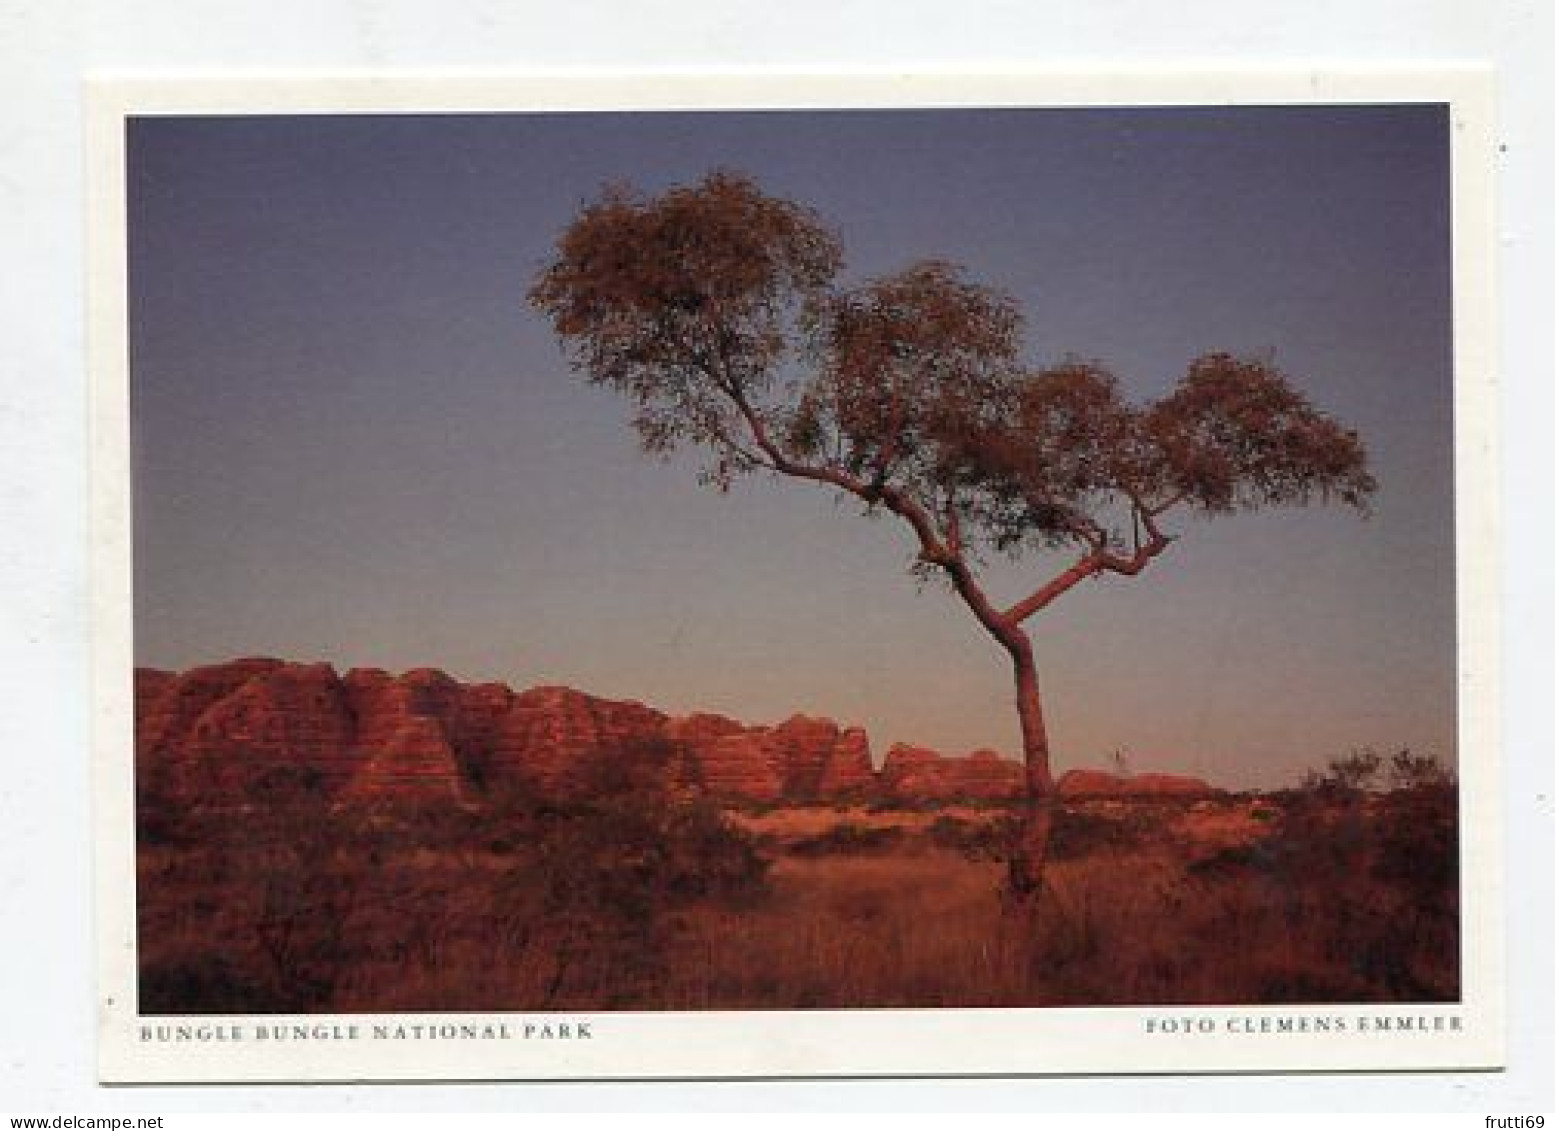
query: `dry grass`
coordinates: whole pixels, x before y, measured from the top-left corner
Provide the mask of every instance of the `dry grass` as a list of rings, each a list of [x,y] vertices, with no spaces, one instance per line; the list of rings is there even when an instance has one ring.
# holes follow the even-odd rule
[[[641,872],[643,845],[586,813],[528,827],[478,812],[430,826],[418,819],[343,819],[234,828],[232,815],[214,815],[182,843],[144,844],[140,856],[142,1007],[148,1011],[421,1011],[575,1009],[709,1009],[1172,1004],[1455,1000],[1457,993],[1456,873],[1443,862],[1456,840],[1449,807],[1407,798],[1396,803],[1296,799],[1271,814],[1246,803],[1103,807],[1069,813],[1034,921],[1003,902],[998,811],[924,813],[810,809],[739,815],[715,826],[668,823],[666,836],[702,838],[665,854],[656,871]],[[730,869],[728,853],[754,845],[766,859]],[[718,884],[686,883],[700,869],[722,870]]]
[[[997,815],[997,811],[953,805],[926,810],[882,809],[857,806],[779,808],[756,811],[732,811],[728,817],[734,824],[755,834],[786,840],[822,835],[843,824],[872,829],[900,829],[913,832],[923,831],[941,817],[984,823]]]
[[[774,870],[772,900],[749,914],[714,909],[698,912],[687,924],[685,949],[678,954],[666,991],[670,1008],[717,1009],[973,1006],[1023,1003],[1028,995],[1019,969],[1018,950],[1004,929],[998,892],[1003,869],[994,864],[970,862],[952,852],[916,847],[878,856],[843,856],[782,861]]]

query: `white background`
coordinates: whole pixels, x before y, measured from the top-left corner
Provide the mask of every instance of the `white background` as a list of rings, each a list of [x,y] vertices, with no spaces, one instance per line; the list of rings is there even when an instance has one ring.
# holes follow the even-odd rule
[[[0,485],[0,687],[0,830],[0,1111],[308,1110],[874,1108],[1190,1110],[1413,1109],[1508,1114],[1554,1108],[1551,971],[1551,755],[1542,724],[1555,573],[1546,467],[1550,375],[1541,332],[1551,316],[1548,268],[1555,189],[1548,71],[1555,60],[1555,16],[1535,0],[1477,4],[1461,0],[1308,0],[1301,4],[1197,0],[1104,2],[841,0],[520,3],[292,0],[115,4],[0,0]],[[286,69],[755,68],[1019,69],[1036,66],[1333,64],[1488,61],[1499,67],[1501,353],[1503,390],[1505,684],[1512,1068],[1497,1075],[1083,1079],[1009,1081],[181,1089],[101,1089],[94,1085],[88,724],[87,456],[80,77],[91,72],[214,73]]]

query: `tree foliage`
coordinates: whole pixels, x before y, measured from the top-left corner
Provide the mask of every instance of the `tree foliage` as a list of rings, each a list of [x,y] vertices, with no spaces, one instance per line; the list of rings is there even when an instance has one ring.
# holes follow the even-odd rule
[[[593,380],[627,395],[638,406],[637,427],[648,450],[665,453],[688,440],[714,452],[713,477],[726,487],[732,475],[754,469],[758,461],[734,439],[741,432],[740,403],[753,404],[768,393],[779,364],[792,346],[794,321],[808,316],[841,266],[841,243],[810,210],[762,195],[748,180],[717,172],[695,188],[677,188],[650,202],[623,186],[610,187],[563,232],[555,258],[531,291],[531,300],[548,313],[577,365]]]
[[[945,570],[970,602],[971,565],[985,549],[1014,555],[1034,546],[1077,548],[1076,566],[1007,610],[977,609],[986,626],[1017,625],[1080,578],[1102,572],[1136,573],[1171,541],[1157,522],[1172,507],[1214,514],[1332,499],[1362,509],[1375,487],[1359,437],[1311,404],[1271,363],[1216,352],[1198,358],[1167,396],[1147,405],[1130,404],[1104,366],[1077,358],[1037,370],[1022,362],[1022,318],[1012,297],[969,280],[952,264],[931,259],[856,286],[843,285],[841,241],[811,209],[766,195],[746,176],[723,171],[652,198],[610,187],[565,230],[529,297],[551,320],[576,369],[631,398],[644,447],[662,453],[688,443],[706,451],[705,479],[725,489],[736,476],[763,471],[816,481],[905,518],[918,536],[920,566]]]

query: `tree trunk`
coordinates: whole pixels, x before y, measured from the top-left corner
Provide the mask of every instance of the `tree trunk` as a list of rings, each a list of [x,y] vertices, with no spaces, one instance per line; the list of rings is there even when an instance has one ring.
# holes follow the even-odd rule
[[[1016,636],[1010,649],[1013,660],[1017,711],[1020,718],[1025,777],[1025,790],[1021,821],[1015,846],[1009,861],[1009,886],[1012,897],[1019,903],[1034,906],[1039,895],[1056,813],[1056,789],[1050,766],[1048,744],[1033,653],[1029,640],[1022,633]]]

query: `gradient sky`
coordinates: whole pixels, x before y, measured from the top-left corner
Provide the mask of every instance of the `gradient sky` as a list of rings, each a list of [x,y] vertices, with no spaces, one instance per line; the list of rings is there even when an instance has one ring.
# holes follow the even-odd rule
[[[1382,486],[1371,519],[1326,507],[1172,524],[1183,537],[1141,576],[1086,583],[1032,621],[1057,765],[1105,765],[1119,752],[1134,769],[1194,772],[1231,786],[1281,783],[1358,746],[1454,755],[1449,136],[1443,107],[1233,108],[1229,109],[570,114],[136,119],[128,148],[137,663],[175,669],[252,653],[388,667],[438,666],[461,678],[561,684],[679,712],[702,708],[769,723],[801,710],[868,726],[878,759],[892,741],[1017,750],[1007,660],[950,594],[909,578],[910,536],[804,484],[748,479],[726,497],[698,487],[689,459],[663,464],[639,453],[625,402],[569,374],[552,333],[523,298],[562,226],[609,180],[656,190],[723,166],[750,172],[766,190],[816,206],[843,234],[852,280],[930,257],[953,260],[1023,303],[1032,364],[1076,353],[1108,363],[1133,397],[1159,396],[1202,351],[1267,352],[1320,405],[1362,432]],[[1013,600],[1066,564],[1071,556],[1030,558],[989,572],[996,597]]]

